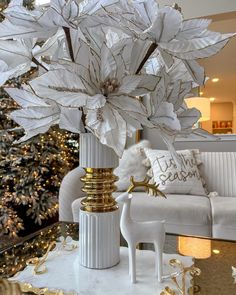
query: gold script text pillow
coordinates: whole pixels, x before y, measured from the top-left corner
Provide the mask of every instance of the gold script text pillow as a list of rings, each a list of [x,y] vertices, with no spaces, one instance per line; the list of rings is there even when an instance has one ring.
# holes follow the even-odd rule
[[[152,150],[152,149],[145,148],[144,151],[147,157],[150,161],[151,167],[151,171],[149,171],[149,176],[152,176],[152,180],[159,184],[159,189],[167,194],[180,194],[203,195],[207,195],[203,186],[197,165],[197,161],[194,155],[193,151],[189,150],[177,151],[178,154],[182,162],[182,165],[176,163],[175,159],[172,156],[169,151]]]

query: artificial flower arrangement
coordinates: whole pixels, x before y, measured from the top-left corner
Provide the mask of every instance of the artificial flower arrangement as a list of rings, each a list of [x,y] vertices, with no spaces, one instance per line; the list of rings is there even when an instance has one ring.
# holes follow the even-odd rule
[[[60,128],[76,133],[91,132],[104,144],[112,148],[121,157],[126,143],[126,138],[144,127],[156,128],[170,149],[176,136],[180,135],[185,136],[193,132],[198,134],[202,131],[191,127],[197,122],[201,114],[196,108],[188,109],[183,99],[190,95],[193,87],[203,85],[206,79],[203,68],[195,60],[216,54],[234,34],[225,34],[209,31],[207,28],[210,23],[209,19],[197,19],[185,20],[177,7],[159,7],[155,0],[92,0],[88,1],[64,0],[51,0],[50,6],[38,8],[31,11],[24,8],[22,0],[12,0],[3,13],[6,18],[0,24],[0,85],[4,84],[7,79],[18,76],[28,71],[33,67],[38,67],[38,77],[34,78],[20,89],[8,88],[4,89],[22,108],[11,113],[11,117],[25,129],[25,135],[20,141],[25,141],[38,134],[46,132],[52,125],[58,124]]]

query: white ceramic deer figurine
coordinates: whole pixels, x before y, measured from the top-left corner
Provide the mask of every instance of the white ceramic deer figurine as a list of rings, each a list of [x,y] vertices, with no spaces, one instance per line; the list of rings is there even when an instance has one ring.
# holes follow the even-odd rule
[[[134,283],[136,282],[136,247],[138,243],[145,242],[150,243],[154,243],[156,257],[155,262],[155,273],[158,277],[158,281],[161,282],[162,280],[162,260],[163,250],[165,238],[165,234],[164,221],[150,221],[140,222],[132,220],[130,213],[130,208],[132,196],[131,192],[135,187],[140,186],[145,186],[149,192],[152,191],[156,195],[158,194],[165,197],[163,193],[160,192],[155,184],[148,184],[148,180],[146,179],[142,182],[135,182],[131,176],[131,185],[127,191],[116,198],[116,201],[124,204],[123,206],[120,223],[121,232],[128,244],[129,252],[129,274],[131,277],[131,282]]]

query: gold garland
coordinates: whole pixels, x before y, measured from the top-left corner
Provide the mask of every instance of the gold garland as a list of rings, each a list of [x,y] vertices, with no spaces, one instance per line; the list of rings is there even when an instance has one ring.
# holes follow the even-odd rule
[[[25,268],[27,260],[35,256],[42,257],[45,255],[50,244],[61,236],[67,237],[68,236],[72,237],[74,240],[78,240],[78,224],[72,223],[67,223],[59,222],[55,224],[37,232],[34,234],[32,234],[32,237],[25,240],[22,237],[22,240],[16,241],[9,247],[3,247],[0,251],[0,278],[7,278],[11,277],[17,273]]]
[[[76,295],[75,293],[71,292],[67,293],[63,291],[55,290],[50,290],[47,288],[36,288],[31,285],[31,284],[14,281],[11,282],[6,279],[0,279],[0,294],[9,295],[22,295],[26,293],[29,293],[37,295]]]
[[[66,293],[62,291],[54,290],[55,291],[50,290],[47,288],[37,288],[28,283],[24,283],[16,281],[9,281],[6,279],[0,279],[0,294],[9,295],[22,295],[29,292],[38,295],[74,295],[76,294],[72,292]],[[39,275],[45,273],[47,270],[46,266],[43,265],[46,261],[49,253],[52,249],[52,248],[56,246],[56,242],[52,241],[49,245],[46,252],[42,258],[37,257],[31,258],[26,261],[26,265],[34,265],[34,273],[35,275]],[[68,246],[67,241],[68,240],[63,237],[62,236],[61,243],[61,248],[65,250],[66,251],[71,251],[75,249],[77,245],[73,244],[69,244]]]

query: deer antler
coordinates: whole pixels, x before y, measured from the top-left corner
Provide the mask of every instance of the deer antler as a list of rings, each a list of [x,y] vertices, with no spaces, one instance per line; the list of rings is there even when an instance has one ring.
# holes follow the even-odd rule
[[[127,191],[129,193],[130,193],[137,187],[145,187],[145,191],[148,192],[149,195],[155,196],[155,197],[159,195],[160,196],[166,198],[165,194],[158,189],[159,184],[154,183],[152,184],[149,183],[149,180],[146,176],[144,180],[139,182],[135,181],[133,176],[131,176],[130,181],[131,183]]]

